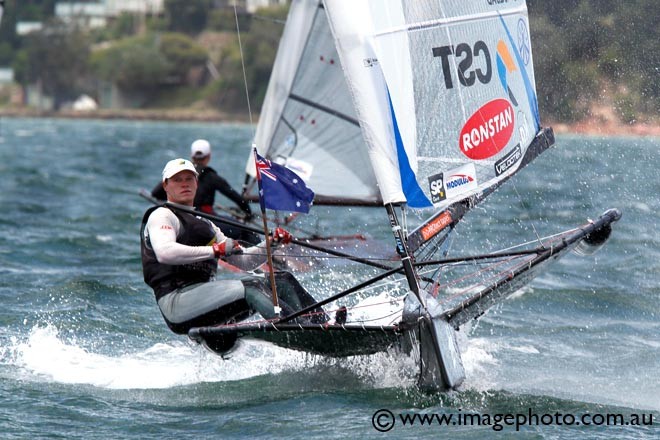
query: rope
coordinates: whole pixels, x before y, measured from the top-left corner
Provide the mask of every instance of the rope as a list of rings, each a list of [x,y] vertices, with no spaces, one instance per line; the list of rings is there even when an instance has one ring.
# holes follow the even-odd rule
[[[234,323],[221,324],[212,326],[214,328],[234,328],[238,329],[254,325],[259,325],[268,324],[277,325],[278,318],[264,319],[259,319],[247,321],[243,321]],[[376,321],[401,314],[403,307],[398,309],[383,316],[377,317],[371,317],[367,319],[363,319],[351,321],[348,321],[344,324],[357,324]],[[324,314],[328,314],[333,315],[343,307],[339,307],[331,310],[316,312],[311,312],[301,315],[301,317],[311,318],[312,317]],[[386,304],[391,304],[392,300],[366,305],[348,307],[344,306],[349,310],[353,310],[362,309],[379,306]],[[393,299],[398,302],[402,301],[402,299]],[[317,324],[321,326],[325,324]],[[394,324],[396,321],[392,321]]]
[[[288,253],[284,254],[276,254],[272,255],[276,258],[289,258],[322,260],[339,259],[344,260],[347,258],[343,256],[339,256],[325,255],[321,256],[317,255],[299,254]],[[390,258],[384,257],[380,258],[372,257],[359,257],[365,260],[377,262],[380,261],[386,261],[391,262],[394,261]],[[265,253],[258,252],[250,253],[245,255],[256,256],[266,256]],[[234,240],[239,242],[243,246],[249,247],[253,246],[248,243],[244,241],[240,240]]]
[[[250,123],[251,126],[254,126],[253,121],[252,113],[250,103],[246,72],[244,61],[244,57],[241,40],[240,34],[240,30],[238,16],[236,2],[234,2],[234,11],[237,33],[240,54],[242,69],[244,83],[248,110]]]

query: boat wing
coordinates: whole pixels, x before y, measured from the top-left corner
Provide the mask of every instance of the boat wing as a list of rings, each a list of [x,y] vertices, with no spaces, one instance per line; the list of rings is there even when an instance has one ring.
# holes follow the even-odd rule
[[[238,338],[251,338],[266,341],[285,348],[331,357],[344,357],[373,354],[379,352],[385,351],[399,343],[403,333],[398,326],[337,325],[315,324],[302,325],[296,324],[255,323],[246,324],[192,328],[188,334],[191,339],[214,351],[221,351],[226,344]]]
[[[541,245],[532,249],[490,254],[463,259],[455,259],[445,264],[442,270],[447,273],[451,272],[451,265],[473,263],[470,270],[475,276],[471,278],[459,278],[455,273],[451,275],[459,283],[443,282],[442,286],[451,292],[443,298],[439,298],[444,310],[443,314],[446,320],[456,329],[471,320],[479,317],[495,304],[502,301],[515,292],[529,283],[550,263],[559,259],[572,250],[579,254],[591,254],[600,248],[607,240],[611,232],[611,225],[620,219],[622,213],[615,208],[607,211],[594,221],[590,221],[582,226],[562,233],[542,241]],[[467,279],[470,283],[460,284]]]
[[[435,293],[441,312],[437,317],[456,329],[471,320],[480,317],[491,307],[526,285],[546,266],[562,257],[569,251],[588,254],[600,248],[609,238],[612,224],[620,219],[621,212],[611,208],[594,221],[590,221],[581,226],[541,240],[540,245],[533,248],[414,263],[422,273],[426,266],[443,275],[424,286],[425,292]],[[407,348],[406,341],[417,328],[418,322],[404,320],[392,325],[367,325],[357,321],[344,324],[308,324],[264,322],[253,322],[193,328],[187,333],[191,339],[220,354],[230,350],[238,338],[250,338],[269,342],[281,347],[329,357],[344,357],[373,354],[395,348]],[[325,305],[323,301],[309,307]]]

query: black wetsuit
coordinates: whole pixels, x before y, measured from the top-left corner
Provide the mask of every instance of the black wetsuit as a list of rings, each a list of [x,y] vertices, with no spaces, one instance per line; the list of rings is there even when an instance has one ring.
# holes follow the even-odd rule
[[[225,179],[218,175],[216,171],[210,167],[203,168],[198,166],[197,170],[199,174],[198,183],[198,188],[193,205],[204,212],[210,212],[206,209],[213,209],[215,196],[215,192],[218,191],[234,202],[246,215],[249,219],[252,215],[251,209],[249,203],[240,196],[228,183]]]

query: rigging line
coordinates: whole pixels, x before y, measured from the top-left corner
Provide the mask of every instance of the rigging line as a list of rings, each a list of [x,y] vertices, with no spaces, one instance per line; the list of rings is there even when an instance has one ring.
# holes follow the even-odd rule
[[[459,305],[449,312],[450,315],[454,315],[463,311],[474,304],[477,299],[486,297],[491,295],[501,283],[506,283],[511,282],[511,280],[520,275],[515,273],[523,267],[529,265],[531,270],[533,259],[531,260],[523,261],[518,264],[494,274],[488,278],[484,279],[484,281],[489,282],[493,280],[497,280],[486,290],[482,289],[481,291],[462,301]],[[448,304],[451,299],[464,295],[470,291],[480,287],[479,285],[473,285],[456,294],[442,302]],[[500,275],[507,274],[509,275],[505,278]],[[460,309],[458,313],[456,309]]]
[[[328,260],[335,259],[340,259],[344,260],[347,257],[341,256],[320,255],[300,254],[289,253],[283,254],[275,253],[273,256],[276,258],[288,259],[292,258],[301,259]],[[379,261],[396,262],[388,258],[362,257],[363,258],[370,261]],[[238,241],[241,245],[246,245],[246,247],[253,246],[244,240],[237,239],[239,240],[234,239],[234,241]],[[265,253],[257,252],[249,253],[250,256],[265,256]]]
[[[371,286],[360,289],[360,293],[367,293],[374,290],[379,289],[387,288],[389,286],[400,285],[406,282],[405,276],[404,278],[400,278],[389,281],[384,281],[376,282]],[[393,298],[398,300],[397,298],[393,297]]]
[[[284,224],[288,230],[294,232],[307,234],[309,239],[317,240],[321,240],[327,238],[318,234],[318,232],[313,232],[308,229],[298,227],[294,225],[284,223]],[[282,221],[278,218],[274,219],[268,218],[267,221],[270,226],[274,228],[282,225]],[[260,213],[252,213],[253,219],[246,221],[246,224],[256,225],[256,219],[261,219]],[[241,220],[245,221],[244,219],[240,218],[238,219]]]
[[[550,240],[556,237],[560,237],[564,235],[568,235],[580,229],[581,228],[575,228],[558,233],[542,237],[542,240],[545,240],[549,242],[555,241],[557,240]],[[527,242],[518,244],[495,252],[495,254],[502,253],[531,244],[536,242],[538,240],[532,240]]]
[[[370,285],[396,273],[401,269],[397,267],[382,273],[363,282],[323,300],[317,302],[311,305],[291,314],[280,319],[277,323],[286,323],[313,310],[350,294],[358,291]]]
[[[392,269],[391,265],[374,262],[364,258],[358,257],[342,252],[315,245],[304,240],[294,239],[290,242],[304,247],[322,252],[327,254],[346,258],[346,259],[388,271]],[[162,206],[181,211],[186,212],[198,217],[202,217],[237,227],[244,230],[254,232],[258,234],[264,235],[264,231],[244,224],[200,211],[196,211],[194,208],[169,202],[165,202]],[[394,271],[402,270],[402,267],[395,267]]]
[[[255,14],[251,16],[254,19],[269,22],[280,24],[284,26],[286,22],[286,20],[279,19],[265,16],[262,16]]]
[[[248,110],[250,123],[251,126],[254,127],[253,120],[250,103],[248,87],[245,67],[244,62],[244,57],[241,40],[239,22],[238,18],[236,2],[234,2],[234,11],[236,27],[240,54],[242,69],[244,83]]]
[[[483,263],[478,263],[477,260],[482,260],[495,259],[512,256],[519,256],[531,254],[537,254],[547,249],[547,244],[554,243],[561,241],[556,237],[561,237],[572,233],[582,228],[574,228],[572,229],[544,237],[541,239],[548,241],[540,248],[529,249],[517,251],[510,251],[536,242],[536,240],[531,241],[512,246],[508,248],[485,254],[463,256],[451,258],[447,258],[438,260],[420,261],[415,262],[414,265],[417,267],[432,265],[449,265],[454,266],[480,264],[490,264],[489,262]]]
[[[357,319],[353,321],[347,321],[346,324],[352,324],[361,323],[361,324],[378,321],[382,320],[396,316],[397,318],[402,315],[401,314],[403,309],[399,309],[386,315],[370,318],[362,319]],[[393,322],[398,322],[399,320],[398,319]]]
[[[504,260],[492,265],[483,267],[479,270],[465,275],[465,276],[455,279],[445,284],[444,287],[451,287],[457,285],[463,281],[475,278],[481,274],[485,274],[495,270],[501,266],[519,259],[520,258],[512,257],[510,259]],[[496,278],[499,275],[513,271],[515,268],[524,266],[530,259],[537,258],[534,256],[526,256],[527,259],[522,258],[522,263],[519,263],[511,268],[508,268],[486,278],[482,278],[482,281],[486,282]],[[443,298],[443,302],[446,302],[455,298],[461,296],[474,289],[480,287],[479,283],[474,285],[469,286],[458,292],[450,296]]]
[[[512,256],[518,256],[534,254],[538,254],[544,251],[547,248],[543,247],[544,248],[538,248],[526,250],[508,252],[504,253],[492,253],[476,255],[456,257],[438,260],[415,262],[414,265],[416,267],[440,264],[445,265],[450,264],[470,262],[478,260],[499,259]]]
[[[528,270],[546,261],[554,255],[567,251],[577,242],[596,230],[609,225],[620,218],[620,213],[616,210],[609,210],[596,221],[576,229],[580,231],[567,238],[563,238],[559,244],[554,248],[547,249],[527,263],[511,269],[510,277],[506,279],[502,278],[494,284],[489,289],[485,290],[463,302],[460,306],[445,312],[445,315],[449,317],[455,327],[468,321],[462,321],[455,319],[457,315],[475,305],[480,298],[490,296],[496,289],[512,279],[523,274],[522,267],[528,266]]]

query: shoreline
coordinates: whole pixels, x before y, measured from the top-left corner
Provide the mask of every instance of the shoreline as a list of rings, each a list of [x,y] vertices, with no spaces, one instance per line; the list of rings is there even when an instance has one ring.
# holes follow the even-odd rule
[[[205,122],[250,123],[250,115],[243,113],[236,113],[232,114],[211,109],[197,109],[193,108],[175,109],[152,109],[148,110],[136,109],[104,109],[89,111],[76,111],[70,110],[48,111],[20,108],[2,108],[0,112],[0,117],[18,117],[77,119],[116,119],[156,121]],[[638,122],[631,124],[613,120],[592,117],[571,123],[544,121],[543,125],[551,126],[556,134],[574,134],[596,136],[625,136],[660,137],[660,117],[650,121]],[[258,114],[254,114],[252,118],[255,124],[258,120]]]
[[[554,132],[558,134],[573,134],[597,136],[628,136],[651,137],[660,137],[660,121],[648,122],[639,122],[632,124],[628,124],[617,121],[602,121],[595,118],[590,118],[572,123],[550,122],[549,125],[553,127]]]

